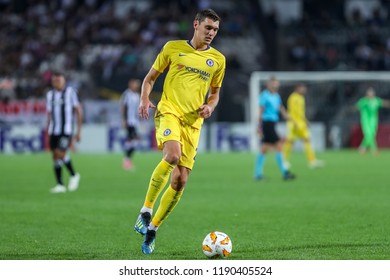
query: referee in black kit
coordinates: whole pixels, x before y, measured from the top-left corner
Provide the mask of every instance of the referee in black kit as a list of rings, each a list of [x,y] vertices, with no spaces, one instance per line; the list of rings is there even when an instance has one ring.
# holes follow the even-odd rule
[[[47,92],[46,99],[46,106],[48,115],[46,128],[49,136],[49,144],[52,155],[56,180],[56,186],[50,189],[50,193],[63,193],[67,191],[74,191],[78,189],[80,178],[80,174],[76,173],[72,164],[68,151],[73,139],[80,142],[80,137],[82,122],[82,109],[78,99],[77,93],[75,89],[66,85],[66,80],[63,72],[59,71],[53,71],[51,81],[52,89]],[[69,183],[67,189],[64,185],[62,175],[62,167],[64,164],[70,174]],[[77,127],[76,132],[73,136],[74,129],[75,117],[76,115]]]

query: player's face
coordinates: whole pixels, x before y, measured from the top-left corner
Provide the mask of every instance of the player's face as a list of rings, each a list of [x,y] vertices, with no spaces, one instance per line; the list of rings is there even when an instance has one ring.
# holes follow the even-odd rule
[[[201,43],[209,45],[217,34],[217,33],[219,29],[219,21],[214,21],[210,18],[206,18],[204,21],[200,22],[196,20],[194,22],[194,26],[198,39]]]
[[[371,88],[367,90],[366,96],[369,98],[374,98],[375,96],[375,91]]]
[[[269,80],[268,87],[271,92],[277,92],[279,88],[280,85],[278,80],[271,80],[270,82]]]
[[[307,91],[307,90],[306,86],[302,86],[304,85],[300,86],[299,91],[300,93],[301,91],[301,94],[305,95]]]
[[[55,89],[62,90],[64,88],[65,84],[65,80],[64,76],[60,75],[53,75],[51,80],[52,84],[52,85]]]
[[[137,80],[131,80],[128,85],[131,90],[137,92],[139,91],[140,87],[140,82]]]

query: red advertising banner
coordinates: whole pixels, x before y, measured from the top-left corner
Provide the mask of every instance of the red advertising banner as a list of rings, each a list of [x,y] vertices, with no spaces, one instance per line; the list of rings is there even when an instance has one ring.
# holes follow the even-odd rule
[[[378,128],[377,137],[376,136],[378,147],[381,148],[390,148],[390,123],[386,123],[384,124],[379,124]],[[359,147],[360,144],[363,138],[363,135],[360,124],[356,124],[352,126],[351,131],[350,146],[353,147]]]
[[[36,123],[41,124],[45,123],[47,117],[46,110],[46,104],[44,100],[27,100],[23,101],[13,101],[5,103],[0,101],[0,122],[9,124],[18,123]]]

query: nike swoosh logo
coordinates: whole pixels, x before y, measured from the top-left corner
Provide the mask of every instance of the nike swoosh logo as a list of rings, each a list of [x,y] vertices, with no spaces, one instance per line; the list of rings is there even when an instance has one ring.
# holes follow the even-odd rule
[[[186,54],[180,53],[179,52],[179,56],[186,56]]]

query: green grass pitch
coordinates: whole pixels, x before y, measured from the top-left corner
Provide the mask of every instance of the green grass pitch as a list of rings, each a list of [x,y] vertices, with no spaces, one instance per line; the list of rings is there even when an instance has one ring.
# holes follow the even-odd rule
[[[181,201],[158,231],[155,252],[150,256],[143,255],[140,249],[143,238],[133,231],[133,226],[143,202],[150,174],[162,156],[159,152],[137,153],[135,157],[136,170],[131,172],[121,170],[121,154],[98,155],[72,154],[75,167],[81,174],[81,183],[78,191],[64,194],[50,194],[48,189],[54,186],[54,175],[49,153],[30,155],[0,155],[0,259],[67,260],[95,260],[206,259],[201,250],[201,242],[208,232],[215,230],[226,232],[233,240],[233,252],[230,259],[275,260],[301,260],[390,259],[390,175],[389,171],[390,151],[383,151],[378,156],[360,155],[355,151],[328,151],[318,155],[327,162],[325,168],[313,170],[308,169],[303,153],[292,153],[292,171],[298,175],[294,182],[284,182],[279,173],[272,153],[267,156],[265,171],[267,177],[264,182],[254,182],[253,175],[254,154],[245,153],[200,153]],[[65,180],[68,176],[64,169]]]

